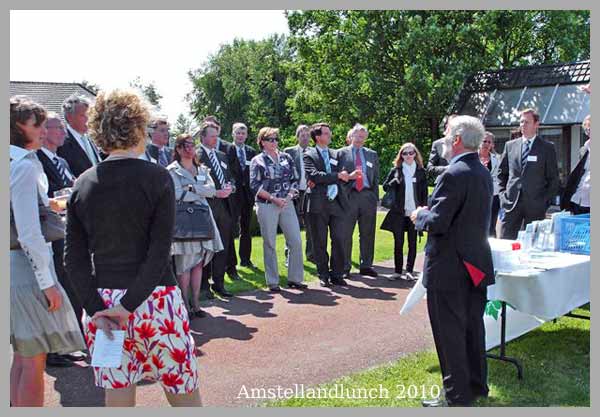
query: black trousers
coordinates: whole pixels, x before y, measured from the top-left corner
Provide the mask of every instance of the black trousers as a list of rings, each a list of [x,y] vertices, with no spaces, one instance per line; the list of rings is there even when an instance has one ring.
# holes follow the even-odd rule
[[[496,237],[496,227],[500,206],[500,202],[499,197],[500,196],[497,195],[493,196],[492,205],[492,211],[491,215],[490,226],[489,235],[493,237]]]
[[[405,233],[408,239],[408,252],[406,266],[406,271],[412,273],[413,271],[417,253],[417,232],[414,225],[408,216],[405,216],[404,218],[402,231],[394,233],[394,255],[395,273],[402,273],[403,265],[403,252]]]
[[[427,290],[427,299],[428,311],[438,358],[443,378],[443,383],[448,403],[458,405],[468,405],[478,396],[487,395],[489,389],[487,383],[487,365],[485,345],[485,332],[483,316],[487,300],[487,288],[479,289],[469,283],[469,288],[450,292]]]
[[[308,226],[307,213],[304,212],[304,208],[306,193],[304,190],[301,190],[298,198],[294,199],[294,205],[295,209],[299,222],[300,228],[305,230],[306,234],[306,238],[305,257],[308,259],[313,259],[313,248],[310,230]]]
[[[351,269],[351,263],[353,236],[355,226],[358,222],[359,232],[360,258],[360,269],[372,267],[374,256],[374,248],[376,228],[377,206],[377,196],[371,189],[365,189],[359,192],[353,188],[349,194],[349,199],[350,207],[347,214],[348,230],[347,228],[348,235],[346,239],[346,257],[345,272],[349,273]]]
[[[583,214],[589,214],[590,212],[590,207],[584,207],[572,202],[570,202],[570,210],[574,215]]]
[[[233,234],[233,217],[230,213],[225,203],[222,199],[215,199],[211,205],[212,212],[224,247],[223,251],[217,252],[209,263],[204,266],[201,284],[201,291],[208,291],[209,287],[209,278],[212,277],[214,289],[224,289],[224,277],[230,254],[230,249],[234,239]]]
[[[333,205],[339,204],[335,200],[332,202],[327,202],[328,206],[322,210],[308,213],[308,223],[310,230],[313,246],[313,254],[316,262],[319,278],[334,279],[343,277],[345,262],[345,242],[346,234],[345,229],[347,225],[346,220],[346,216],[342,213],[335,213],[336,209]],[[327,252],[327,245],[328,229],[331,237],[331,259]]]
[[[515,240],[518,235],[518,231],[524,229],[524,226],[535,220],[541,220],[545,219],[546,210],[534,210],[528,207],[526,207],[521,198],[520,198],[513,210],[509,211],[505,211],[503,220],[501,222],[501,238]]]
[[[64,239],[63,239],[52,242],[53,258],[56,274],[59,282],[64,289],[76,315],[78,323],[83,335],[83,328],[81,320],[83,311],[82,304],[76,293],[64,267],[64,263],[63,259],[64,255]]]
[[[239,235],[239,255],[241,262],[250,261],[251,253],[251,236],[250,229],[251,219],[254,214],[254,200],[249,198],[244,190],[238,190],[241,194],[236,203],[240,205],[235,208],[235,217],[233,221],[233,232],[234,238]],[[227,264],[227,271],[235,271],[238,261],[235,249],[234,240],[233,238],[230,244],[229,256]]]

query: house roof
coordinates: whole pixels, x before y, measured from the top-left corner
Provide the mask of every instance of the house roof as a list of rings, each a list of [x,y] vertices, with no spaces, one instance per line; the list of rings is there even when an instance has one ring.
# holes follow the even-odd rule
[[[580,91],[579,87],[590,82],[591,67],[589,61],[571,63],[523,67],[494,71],[484,71],[474,74],[467,78],[454,108],[455,113],[472,115],[481,119],[486,126],[513,126],[518,124],[520,110],[527,107],[538,109],[542,124],[552,125],[579,124],[590,111],[590,96]]]
[[[53,111],[62,116],[62,103],[66,98],[75,93],[88,97],[92,102],[95,98],[95,94],[81,84],[77,83],[41,82],[18,81],[10,81],[9,88],[9,92],[10,96],[17,95],[26,95],[43,106],[48,111]]]

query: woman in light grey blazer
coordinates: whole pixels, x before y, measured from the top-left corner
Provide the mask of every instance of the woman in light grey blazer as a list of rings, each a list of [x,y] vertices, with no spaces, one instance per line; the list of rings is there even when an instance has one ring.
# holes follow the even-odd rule
[[[500,162],[499,157],[494,151],[494,144],[495,137],[493,133],[486,131],[484,138],[481,143],[479,149],[479,157],[482,164],[488,168],[493,180],[493,193],[492,210],[490,224],[489,235],[496,238],[496,225],[500,206],[499,195],[499,180],[497,174],[499,163]]]
[[[175,188],[175,197],[177,201],[192,202],[209,207],[210,216],[213,226],[214,238],[210,240],[194,241],[173,241],[172,250],[177,278],[184,300],[188,303],[190,318],[197,317],[202,317],[206,314],[198,307],[202,275],[202,269],[212,258],[215,253],[224,249],[219,232],[206,198],[213,198],[216,193],[215,185],[209,173],[209,169],[197,161],[193,139],[190,134],[183,134],[178,136],[175,142],[174,162],[170,164],[167,168],[173,180]]]

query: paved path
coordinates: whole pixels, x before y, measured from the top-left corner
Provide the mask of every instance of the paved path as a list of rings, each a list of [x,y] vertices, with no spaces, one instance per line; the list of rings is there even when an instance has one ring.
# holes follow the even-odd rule
[[[293,387],[295,383],[312,386],[398,359],[404,355],[431,348],[433,344],[425,303],[421,302],[408,316],[400,316],[398,312],[413,284],[405,281],[389,281],[382,276],[375,278],[352,275],[348,287],[321,288],[313,282],[306,291],[284,289],[280,294],[258,291],[242,294],[227,301],[219,300],[208,303],[205,309],[210,317],[195,320],[192,325],[198,349],[203,403],[208,406],[253,406],[257,401],[237,396],[243,388]],[[65,369],[48,368],[46,378],[46,406],[104,406],[103,391],[94,387],[91,367],[74,367]],[[168,406],[159,384],[147,384],[139,387],[137,397],[139,406]],[[393,263],[387,262],[375,268],[385,275],[393,273]],[[416,270],[422,266],[422,255],[418,256]]]

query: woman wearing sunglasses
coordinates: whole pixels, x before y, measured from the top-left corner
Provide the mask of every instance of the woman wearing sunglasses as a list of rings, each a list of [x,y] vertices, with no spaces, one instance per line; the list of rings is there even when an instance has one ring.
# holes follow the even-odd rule
[[[394,233],[394,252],[395,274],[390,278],[395,279],[402,277],[409,280],[417,280],[417,275],[414,270],[414,265],[416,257],[417,232],[409,217],[412,211],[418,207],[427,205],[427,185],[426,174],[423,164],[422,156],[413,143],[405,143],[401,148],[385,181],[383,187],[386,192],[394,188],[396,197],[394,205],[387,214],[380,228]],[[408,254],[405,273],[403,275],[403,258],[404,236],[406,232],[408,239]]]
[[[174,241],[172,245],[172,251],[178,283],[187,306],[190,320],[197,317],[205,317],[204,313],[199,306],[199,301],[203,268],[212,258],[215,253],[224,249],[212,212],[209,207],[210,216],[215,234],[214,238],[209,240],[185,241]],[[176,139],[175,144],[174,161],[167,168],[173,180],[175,189],[175,199],[202,205],[208,206],[207,198],[213,198],[217,193],[214,182],[207,168],[197,161],[195,147],[191,134],[181,134]]]
[[[278,225],[281,229],[285,237],[286,245],[289,250],[288,273],[288,288],[305,289],[306,285],[302,283],[304,276],[302,246],[299,223],[292,200],[298,195],[298,182],[300,177],[292,158],[288,153],[278,151],[279,132],[277,128],[265,127],[259,131],[257,142],[262,151],[251,160],[250,171],[250,187],[256,196],[257,210],[257,216],[263,240],[263,251],[266,282],[271,292],[280,292],[279,281],[278,264],[276,252],[276,236]]]

